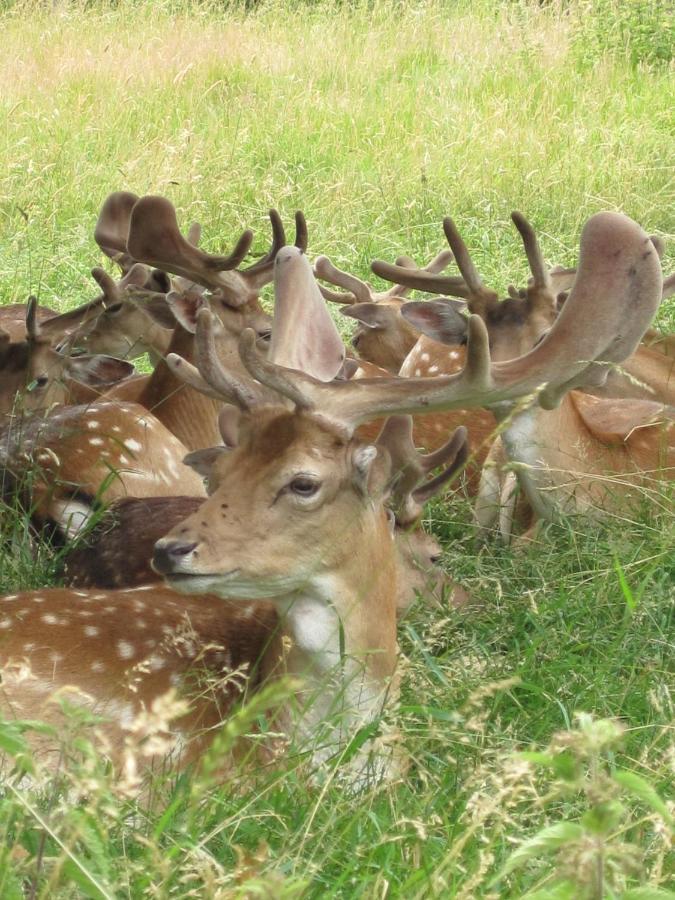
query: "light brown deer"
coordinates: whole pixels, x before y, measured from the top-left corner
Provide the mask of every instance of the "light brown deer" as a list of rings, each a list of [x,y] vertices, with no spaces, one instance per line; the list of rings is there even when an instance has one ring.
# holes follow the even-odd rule
[[[503,408],[498,414],[505,424],[500,441],[490,449],[476,505],[477,520],[485,532],[498,524],[500,535],[508,541],[512,529],[517,482],[530,505],[529,524],[539,519],[551,519],[558,511],[587,512],[597,508],[606,512],[623,508],[632,495],[648,495],[661,479],[673,477],[675,457],[672,441],[672,415],[663,404],[643,399],[602,399],[572,390],[554,411],[531,406],[521,412]],[[536,313],[555,306],[554,282],[547,270],[533,232],[526,241],[533,276],[526,292],[516,292],[499,306],[510,304],[515,309],[510,314],[512,331],[526,346],[536,342],[548,329],[546,317]],[[455,338],[455,309],[442,302],[405,305],[401,312],[432,338],[453,345]],[[466,248],[451,222],[446,222],[446,231],[465,281],[473,296],[494,302],[483,286]],[[629,358],[636,361],[651,352],[642,348]],[[604,376],[612,376],[618,367],[612,362]],[[603,392],[604,384],[588,386],[588,390]],[[538,303],[534,306],[527,301],[534,294]]]
[[[320,290],[325,299],[343,305],[342,314],[357,319],[358,325],[350,342],[361,358],[393,374],[397,374],[403,361],[419,338],[419,331],[400,315],[400,308],[411,290],[407,286],[397,284],[385,292],[376,292],[370,285],[353,275],[336,268],[326,256],[320,256],[315,260],[314,272],[317,277],[333,285],[344,289],[345,293],[339,293],[320,285]],[[440,273],[452,260],[451,251],[442,251],[421,272]],[[414,269],[414,263],[409,257],[399,257],[397,265]]]
[[[47,409],[61,403],[98,397],[109,385],[132,375],[133,365],[107,356],[66,356],[52,349],[51,341],[43,336],[38,314],[37,300],[32,297],[25,308],[24,339],[13,341],[7,333],[0,331],[0,422],[11,416]]]

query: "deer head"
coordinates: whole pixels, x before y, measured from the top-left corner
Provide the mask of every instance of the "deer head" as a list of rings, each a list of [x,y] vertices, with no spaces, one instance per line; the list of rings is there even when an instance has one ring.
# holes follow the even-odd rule
[[[2,385],[0,389],[0,413],[7,415],[14,409],[19,397],[22,409],[30,411],[44,410],[53,405],[65,402],[81,387],[101,389],[133,374],[133,366],[127,362],[104,356],[65,356],[52,349],[50,340],[43,337],[37,318],[37,299],[29,298],[26,314],[26,337],[23,341],[12,342],[6,334],[0,333],[0,371],[2,375]]]
[[[377,292],[368,284],[355,276],[337,269],[326,256],[319,256],[315,262],[314,273],[319,278],[346,290],[345,294],[320,286],[324,299],[344,305],[343,314],[357,320],[358,325],[350,342],[361,358],[381,367],[394,374],[398,372],[402,362],[419,337],[419,333],[400,313],[401,307],[410,289],[403,285],[396,285],[387,291]],[[442,251],[421,272],[440,273],[453,258],[450,251]],[[416,265],[407,257],[399,257],[397,265],[412,268]]]

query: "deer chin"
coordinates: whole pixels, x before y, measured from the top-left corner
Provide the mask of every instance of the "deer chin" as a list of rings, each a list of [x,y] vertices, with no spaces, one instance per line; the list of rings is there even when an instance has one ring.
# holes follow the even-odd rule
[[[230,600],[231,595],[223,592],[230,578],[235,578],[240,570],[234,569],[229,572],[212,575],[204,573],[196,573],[192,574],[178,573],[164,574],[164,581],[169,587],[177,592],[187,594],[203,594],[210,593]]]

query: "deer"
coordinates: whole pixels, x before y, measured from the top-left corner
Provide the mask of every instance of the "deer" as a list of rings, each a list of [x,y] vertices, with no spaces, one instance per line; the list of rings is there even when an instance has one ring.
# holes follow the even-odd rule
[[[86,592],[56,589],[10,596],[1,602],[1,608],[20,621],[20,646],[15,646],[3,620],[1,650],[7,660],[17,661],[30,654],[31,663],[37,650],[32,636],[39,632],[39,654],[48,658],[51,668],[48,677],[40,662],[35,668],[38,683],[31,692],[38,702],[65,680],[91,695],[95,710],[114,716],[109,738],[120,745],[120,732],[142,705],[151,705],[158,692],[157,672],[162,670],[161,687],[180,681],[182,669],[157,648],[164,635],[176,630],[178,602],[175,593],[161,586],[147,585],[120,591]],[[403,594],[402,561],[393,538],[392,521],[396,515],[404,523],[415,521],[426,498],[439,491],[456,468],[464,446],[466,434],[453,435],[444,453],[431,459],[418,455],[410,442],[410,424],[394,422],[382,435],[380,446],[360,448],[364,460],[353,488],[371,526],[383,544],[381,552],[390,564],[385,580],[392,592],[387,591],[385,619],[389,631],[391,613],[394,631],[397,607],[409,603],[409,596]],[[282,627],[275,641],[270,640],[269,604],[224,604],[219,600],[216,612],[208,597],[200,609],[215,617],[214,628],[205,633],[203,613],[196,631],[210,642],[225,641],[217,661],[229,668],[233,663],[269,675],[282,671],[279,659],[285,654]],[[332,368],[337,370],[341,362],[342,345],[322,302],[317,309],[325,315],[316,343],[295,349],[277,343],[273,344],[272,365],[279,365],[275,357],[289,361],[302,358],[304,367],[326,378],[326,358],[333,358]],[[229,376],[223,369],[213,343],[214,318],[206,308],[198,315],[209,364],[199,359],[209,393],[216,391]],[[393,458],[405,463],[401,478],[392,485],[398,500],[394,517],[384,505],[385,492],[377,492],[370,503],[363,495],[369,469],[378,452],[382,456],[378,480],[385,489]],[[311,287],[311,271],[305,257],[295,248],[287,248],[277,261],[277,281],[291,284],[297,289]],[[212,463],[220,460],[231,437],[234,422],[230,414],[219,417],[225,445],[196,455],[188,461],[206,474],[210,487]],[[17,715],[26,711],[25,695],[15,691],[11,673],[4,680],[4,700]],[[45,635],[44,625],[71,625],[68,631],[78,650],[79,662],[76,668],[71,665],[73,645],[59,639],[65,634],[58,629]],[[275,390],[251,380],[244,390],[244,396],[273,399]],[[114,621],[113,631],[86,621],[81,629],[74,627],[99,609]],[[285,291],[280,290],[282,331],[290,342],[296,329],[283,327],[288,311],[284,305]],[[329,444],[345,443],[344,435],[328,424]],[[133,692],[125,692],[126,678],[135,673],[147,673],[147,678],[136,679]],[[200,715],[189,720],[191,732],[204,722],[203,704],[199,705]],[[211,719],[224,713],[221,705],[210,702]],[[429,472],[440,464],[446,468],[440,475],[427,479]],[[135,613],[148,610],[149,625],[144,615],[140,627]],[[358,541],[368,538],[356,522]],[[195,605],[188,603],[184,610],[190,618]],[[318,758],[324,758],[328,750],[317,748]],[[104,686],[111,676],[115,683],[109,690]],[[41,709],[41,714],[58,715],[54,710]],[[139,644],[138,628],[142,629],[145,640]],[[39,615],[32,614],[36,604],[42,608]],[[279,605],[271,607],[278,620]],[[333,701],[342,704],[339,690]],[[334,458],[338,447],[333,445],[330,456]],[[255,333],[249,330],[245,336],[255,339]],[[202,505],[192,515],[201,515]],[[280,414],[278,405],[270,410]]]
[[[99,396],[106,387],[133,374],[133,366],[127,362],[101,355],[67,356],[54,351],[50,339],[44,337],[36,297],[30,297],[25,310],[24,334],[21,340],[12,340],[8,333],[0,330],[0,372],[3,376],[0,391],[0,413],[2,418],[15,417],[19,411],[37,412],[71,400],[84,400]]]
[[[154,546],[153,565],[171,587],[186,594],[211,593],[226,599],[274,601],[292,645],[286,661],[287,670],[304,678],[334,674],[342,703],[339,719],[321,747],[313,746],[312,759],[318,764],[363,727],[377,722],[383,709],[396,703],[395,560],[382,497],[390,466],[383,453],[353,437],[358,424],[379,416],[424,413],[476,405],[500,408],[532,395],[545,408],[553,407],[572,389],[605,379],[608,364],[620,362],[634,351],[658,307],[663,285],[659,260],[649,237],[633,221],[615,212],[592,216],[582,231],[579,270],[569,298],[546,336],[525,355],[502,362],[491,362],[488,336],[482,319],[474,314],[469,321],[466,364],[457,375],[412,379],[386,378],[325,382],[255,353],[255,335],[244,331],[238,344],[243,363],[262,390],[220,369],[213,354],[210,367],[196,368],[170,355],[167,362],[193,383],[226,396],[233,408],[221,420],[225,448],[213,462],[209,475],[209,497],[199,511],[174,528]],[[293,730],[310,745],[336,692],[322,685],[323,706],[313,703],[288,712]],[[380,746],[376,766],[382,776],[396,772],[393,756]],[[353,777],[364,777],[366,743],[349,761]],[[210,329],[209,312],[199,313],[201,327]],[[287,403],[269,404],[270,389]],[[351,522],[348,534],[340,523]]]
[[[501,539],[510,541],[518,483],[530,508],[526,535],[536,535],[536,523],[554,518],[559,512],[586,513],[596,509],[608,512],[625,506],[633,487],[649,494],[658,480],[673,477],[672,413],[664,404],[644,399],[603,397],[604,386],[618,367],[611,365],[601,383],[570,391],[554,411],[532,406],[516,412],[511,408],[497,411],[503,427],[500,440],[489,449],[476,502],[476,518],[484,535],[497,524]],[[546,317],[536,315],[542,308],[552,310],[561,299],[555,295],[556,286],[544,263],[534,232],[530,232],[525,242],[533,276],[526,292],[511,292],[510,302],[521,315],[510,314],[516,327],[520,321],[521,345],[536,344],[548,330]],[[405,304],[400,313],[411,320],[432,339],[453,346],[456,336],[456,312],[453,306],[438,302]],[[496,295],[484,287],[453,221],[445,220],[444,227],[470,296],[497,305]],[[635,360],[646,352],[643,347],[629,358]],[[528,304],[533,294],[538,301],[534,310]],[[567,270],[566,277],[574,276],[575,270]],[[660,296],[669,290],[668,281]]]

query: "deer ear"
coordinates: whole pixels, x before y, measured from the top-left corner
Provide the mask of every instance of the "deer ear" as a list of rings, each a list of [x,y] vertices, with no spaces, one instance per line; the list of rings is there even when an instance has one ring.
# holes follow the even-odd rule
[[[401,308],[401,313],[406,320],[421,332],[431,338],[445,344],[461,344],[466,341],[468,332],[468,319],[465,313],[467,306],[462,300],[444,299],[437,301],[413,302],[403,304]]]
[[[369,494],[369,483],[371,470],[374,462],[378,454],[378,448],[373,445],[362,445],[355,449],[352,457],[353,469],[352,481],[358,493],[365,497]]]
[[[390,307],[381,305],[374,302],[365,302],[351,305],[340,310],[341,314],[355,319],[368,328],[381,330],[396,324],[396,312]]]
[[[299,370],[323,382],[331,381],[341,369],[345,354],[345,348],[315,280],[309,261],[300,248],[287,246],[278,251],[274,267],[275,301],[275,314],[269,354],[270,362],[289,368]]]
[[[111,356],[101,355],[82,355],[69,358],[68,366],[68,375],[75,380],[88,386],[97,387],[115,384],[129,377],[136,371],[132,363]]]
[[[198,312],[203,308],[207,307],[207,302],[202,296],[194,293],[183,293],[171,292],[166,296],[166,301],[180,325],[189,332],[194,334],[196,330],[196,320]]]
[[[162,327],[169,329],[173,329],[176,324],[176,317],[172,308],[167,302],[167,298],[162,294],[155,294],[157,295],[146,297],[141,297],[136,300],[138,306],[152,318],[154,322]]]
[[[216,461],[230,451],[224,447],[214,447],[212,448],[206,448],[191,452],[183,458],[183,464],[189,467],[195,471],[202,477],[208,479],[210,475],[212,468]]]
[[[584,424],[595,438],[606,443],[622,443],[630,438],[631,434],[636,430],[659,424],[667,417],[664,405],[655,401],[635,399],[616,399],[598,398],[579,392],[571,392],[570,396],[574,405]]]

